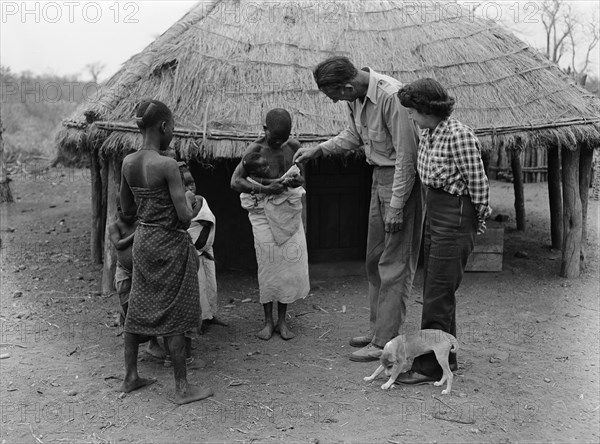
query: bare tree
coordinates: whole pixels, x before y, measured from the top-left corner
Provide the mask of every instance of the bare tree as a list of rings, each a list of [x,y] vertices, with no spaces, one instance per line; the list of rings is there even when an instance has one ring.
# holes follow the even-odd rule
[[[596,47],[598,45],[600,36],[599,25],[597,21],[592,20],[579,26],[581,33],[587,36],[588,41],[585,50],[585,57],[579,69],[576,68],[575,55],[577,51],[577,41],[582,37],[574,32],[569,35],[569,39],[571,47],[571,66],[575,75],[586,73],[589,65],[592,52]]]
[[[100,62],[93,62],[95,63],[90,63],[85,66],[85,68],[92,77],[92,81],[95,83],[98,83],[98,77],[105,67],[105,64],[104,64]]]
[[[559,65],[564,54],[570,54],[570,60],[565,71],[577,79],[589,68],[591,56],[599,41],[598,16],[590,17],[588,22],[584,22],[571,6],[570,2],[566,0],[544,0],[541,4],[542,21],[546,35],[546,57]],[[577,59],[583,57],[583,61],[577,65]]]

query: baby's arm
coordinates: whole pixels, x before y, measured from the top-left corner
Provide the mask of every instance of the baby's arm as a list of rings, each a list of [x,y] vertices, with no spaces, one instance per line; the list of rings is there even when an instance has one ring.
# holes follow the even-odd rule
[[[249,176],[251,179],[262,185],[269,185],[273,183],[280,183],[282,182],[282,178],[268,178],[253,176]]]

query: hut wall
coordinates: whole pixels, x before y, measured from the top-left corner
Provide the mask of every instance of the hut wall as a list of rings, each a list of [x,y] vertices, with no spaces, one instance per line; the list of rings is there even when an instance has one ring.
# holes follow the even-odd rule
[[[548,158],[547,147],[543,146],[533,148],[529,148],[520,152],[520,163],[522,167],[523,182],[528,183],[547,182],[548,178]],[[489,155],[489,164],[487,167],[488,177],[491,179],[500,179],[511,176],[511,157],[504,147],[500,147],[496,150],[493,150]]]

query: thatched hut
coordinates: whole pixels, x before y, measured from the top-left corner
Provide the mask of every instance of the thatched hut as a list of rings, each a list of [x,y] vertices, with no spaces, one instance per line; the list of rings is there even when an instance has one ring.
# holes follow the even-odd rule
[[[311,72],[313,65],[333,54],[347,54],[358,66],[368,66],[406,82],[423,77],[435,77],[457,98],[456,117],[473,127],[492,156],[499,148],[516,153],[542,146],[548,150],[549,166],[548,174],[553,224],[553,240],[564,243],[562,275],[575,277],[579,272],[579,255],[582,233],[582,201],[586,207],[584,174],[600,138],[599,102],[565,76],[557,66],[494,22],[483,20],[454,3],[346,0],[340,1],[262,2],[239,0],[201,2],[139,54],[132,57],[104,84],[98,99],[85,104],[64,125],[57,143],[74,145],[92,154],[92,256],[105,262],[105,288],[109,287],[113,261],[109,242],[104,241],[106,221],[113,219],[121,158],[139,147],[142,140],[132,119],[136,102],[149,97],[165,101],[174,111],[176,127],[173,145],[180,157],[189,160],[199,190],[210,201],[218,221],[215,250],[221,263],[234,266],[253,262],[252,237],[245,213],[239,208],[238,196],[229,190],[229,176],[246,146],[261,132],[264,113],[274,107],[284,107],[292,113],[294,138],[311,145],[337,134],[346,123],[344,104],[334,104],[316,89]],[[364,248],[370,175],[362,159],[353,158],[322,161],[307,167],[309,259],[361,258]],[[511,155],[514,174],[520,178],[519,155]],[[517,206],[518,219],[523,220],[522,201]],[[564,237],[559,231],[564,223]]]

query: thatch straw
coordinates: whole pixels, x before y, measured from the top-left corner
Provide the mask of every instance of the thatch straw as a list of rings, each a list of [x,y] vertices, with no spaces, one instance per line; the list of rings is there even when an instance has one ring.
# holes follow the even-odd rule
[[[101,149],[108,152],[136,149],[140,143],[132,118],[136,103],[145,98],[155,98],[166,102],[174,112],[177,129],[174,145],[184,157],[239,157],[248,143],[261,131],[264,114],[273,107],[287,108],[293,116],[295,135],[308,143],[315,143],[339,132],[346,125],[345,104],[333,103],[317,90],[312,77],[312,67],[331,54],[348,54],[357,66],[368,66],[406,82],[425,77],[434,77],[446,86],[457,101],[455,116],[476,130],[487,149],[501,141],[505,147],[522,148],[543,143],[556,143],[574,147],[577,141],[592,145],[600,143],[600,99],[589,95],[539,53],[494,23],[474,17],[454,4],[426,1],[420,2],[348,0],[324,3],[313,0],[297,2],[261,2],[242,0],[224,0],[210,3],[201,2],[142,52],[134,56],[104,84],[98,99],[81,107],[59,137],[65,143],[80,131],[91,131],[93,126],[111,134],[103,141]],[[82,128],[84,111],[90,111],[102,122]],[[73,123],[81,129],[73,131]]]

